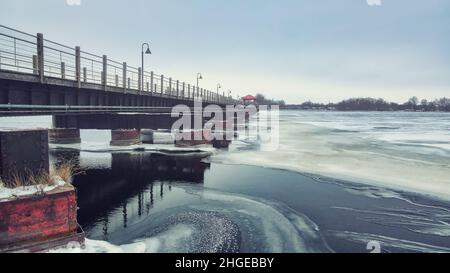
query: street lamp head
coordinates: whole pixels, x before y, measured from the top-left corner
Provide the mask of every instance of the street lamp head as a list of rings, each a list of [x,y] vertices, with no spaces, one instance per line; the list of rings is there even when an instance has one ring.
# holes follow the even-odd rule
[[[199,79],[203,79],[202,75],[200,73]]]
[[[145,54],[151,54],[150,47],[149,49],[149,44],[147,43],[143,43],[142,46],[142,51],[144,54],[144,46],[146,46],[147,50],[146,48]]]

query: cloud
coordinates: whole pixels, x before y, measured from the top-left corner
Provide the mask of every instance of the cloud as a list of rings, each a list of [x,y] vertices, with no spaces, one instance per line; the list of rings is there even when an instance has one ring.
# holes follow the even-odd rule
[[[81,0],[66,0],[67,5],[72,6],[80,6],[81,4]]]
[[[382,0],[366,0],[368,5],[371,6],[381,6],[382,4]]]

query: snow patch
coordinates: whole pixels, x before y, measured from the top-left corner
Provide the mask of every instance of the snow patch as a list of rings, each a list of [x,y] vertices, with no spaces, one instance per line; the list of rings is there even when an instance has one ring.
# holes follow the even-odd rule
[[[67,183],[59,177],[55,177],[51,180],[53,180],[53,185],[44,185],[42,184],[38,185],[26,186],[22,186],[14,188],[7,188],[0,182],[0,202],[4,202],[9,200],[10,198],[14,198],[32,195],[40,194],[52,191],[58,187],[63,186]]]
[[[70,242],[67,246],[50,250],[49,249],[48,253],[147,253],[147,246],[145,242],[140,242],[118,246],[105,241],[87,239],[86,237],[85,242],[83,248],[78,242]]]

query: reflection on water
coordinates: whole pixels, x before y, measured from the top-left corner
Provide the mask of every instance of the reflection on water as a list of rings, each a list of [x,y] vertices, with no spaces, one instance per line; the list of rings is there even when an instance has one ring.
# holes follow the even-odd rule
[[[81,174],[75,176],[73,183],[77,189],[79,210],[78,215],[78,221],[89,234],[98,235],[100,227],[105,240],[109,233],[119,228],[127,228],[128,224],[138,221],[142,216],[147,216],[155,206],[163,207],[164,198],[172,193],[172,183],[177,182],[202,184],[204,180],[204,174],[211,164],[203,161],[205,154],[186,155],[180,154],[130,153],[87,153],[69,150],[52,150],[52,160],[56,163],[69,159],[74,159],[79,168],[83,170]],[[96,161],[104,162],[109,160],[111,164],[90,164]],[[91,160],[86,160],[85,156],[89,158],[92,156]]]
[[[183,154],[127,153],[90,153],[67,150],[53,150],[51,153],[54,163],[73,158],[85,172],[75,176],[74,184],[78,192],[78,220],[90,239],[100,239],[119,245],[137,243],[144,244],[146,251],[153,252],[298,252],[310,251],[319,252],[328,250],[314,224],[306,216],[291,210],[280,203],[240,194],[214,190],[203,186],[205,179],[205,173],[210,172],[210,166],[203,153]],[[232,171],[224,175],[231,179]]]
[[[118,246],[137,243],[148,252],[270,252],[367,252],[366,243],[373,240],[381,242],[383,252],[415,252],[450,251],[450,217],[448,204],[422,196],[328,178],[266,168],[209,163],[208,154],[174,152],[170,154],[158,152],[94,152],[63,150],[51,150],[52,160],[59,161],[74,157],[84,173],[75,176],[74,183],[78,191],[78,220],[87,233],[88,238],[104,240]]]

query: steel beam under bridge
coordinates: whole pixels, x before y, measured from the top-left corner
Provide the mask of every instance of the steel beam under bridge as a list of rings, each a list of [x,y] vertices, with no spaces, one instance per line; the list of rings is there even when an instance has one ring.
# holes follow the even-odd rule
[[[103,129],[107,130],[112,129],[171,129],[173,123],[180,118],[176,117],[171,117],[170,114],[156,114],[130,113],[126,114],[112,113],[104,113],[100,114],[88,114],[66,115],[53,115],[53,127],[58,128],[94,129]],[[191,115],[191,124],[194,125],[194,119],[197,118],[202,122],[202,128],[209,118],[207,119],[203,118],[200,114],[196,115]]]
[[[181,104],[191,107],[194,105],[193,98],[185,98],[163,94],[158,94],[150,92],[144,92],[140,94],[138,91],[130,90],[126,90],[110,87],[105,91],[94,85],[87,85],[78,89],[73,83],[66,80],[54,79],[48,80],[43,84],[37,81],[37,76],[29,75],[14,75],[11,73],[0,72],[0,104],[6,107],[0,107],[0,116],[16,116],[49,114],[61,112],[61,109],[53,108],[56,106],[67,106],[76,108],[76,106],[92,107],[92,112],[104,110],[103,108],[110,106],[118,108],[122,107],[130,109],[121,109],[120,112],[139,112],[130,108],[134,107],[138,108],[149,107],[169,108]],[[41,111],[36,106],[54,106]],[[204,106],[214,103],[210,101],[203,101]],[[5,79],[5,74],[10,74],[11,78]],[[19,104],[21,108],[11,107]],[[218,104],[223,107],[226,104]],[[31,108],[25,108],[28,104]]]

